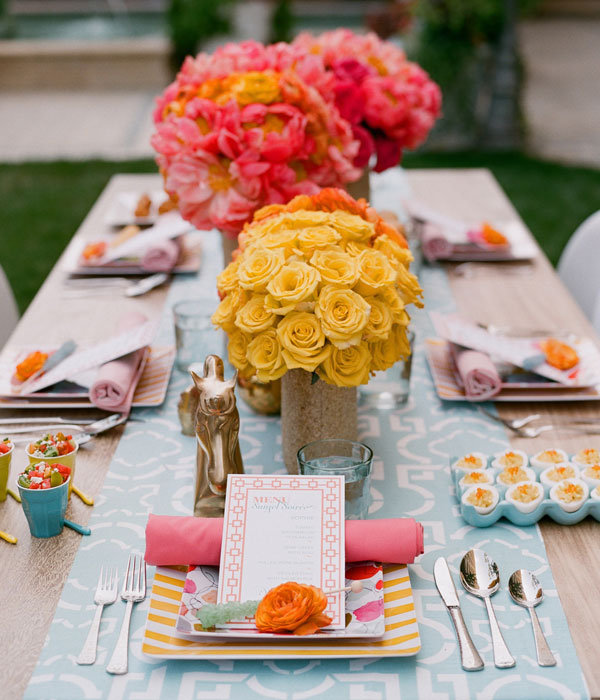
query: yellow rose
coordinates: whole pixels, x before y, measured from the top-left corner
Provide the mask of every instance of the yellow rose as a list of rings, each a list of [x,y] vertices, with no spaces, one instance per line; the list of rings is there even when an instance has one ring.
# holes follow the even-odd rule
[[[247,250],[253,249],[254,245],[273,250],[282,250],[287,258],[294,253],[298,234],[298,230],[288,229],[281,229],[271,232],[267,232],[252,238],[247,244]]]
[[[361,217],[342,210],[337,210],[328,214],[327,223],[335,228],[343,237],[346,241],[353,241],[368,242],[375,233],[375,228],[373,224],[365,220]]]
[[[221,295],[227,294],[238,287],[239,284],[238,277],[239,259],[232,262],[217,276],[217,288]]]
[[[358,344],[361,340],[362,332],[368,322],[370,311],[370,307],[363,297],[349,289],[339,288],[332,285],[327,285],[321,290],[315,310],[315,314],[321,321],[323,331],[332,344],[341,349]]]
[[[303,312],[292,312],[284,317],[277,327],[277,335],[283,348],[282,353],[288,369],[301,368],[311,372],[329,356],[332,346],[327,343],[319,321],[314,314]]]
[[[364,331],[364,338],[370,342],[374,342],[380,340],[384,340],[389,336],[392,325],[392,314],[389,307],[383,299],[376,297],[368,297],[366,300],[369,304],[371,308],[369,319]]]
[[[395,241],[390,238],[385,234],[383,234],[375,239],[373,247],[386,255],[386,256],[394,268],[397,269],[399,264],[404,266],[407,270],[414,258],[409,248],[405,248],[401,246]]]
[[[278,250],[272,250],[254,246],[251,250],[247,250],[239,260],[238,275],[240,286],[258,292],[264,292],[270,279],[280,270],[285,261],[284,251]]]
[[[337,248],[326,250],[316,250],[309,262],[320,272],[322,284],[331,284],[339,287],[340,286],[353,287],[358,278],[358,268],[355,259],[348,254]]]
[[[303,255],[310,259],[315,250],[325,248],[329,246],[334,245],[341,239],[341,235],[335,229],[330,226],[324,225],[319,226],[315,226],[304,229],[299,233],[297,240],[297,247]]]
[[[284,314],[294,310],[300,302],[311,302],[315,300],[316,290],[320,281],[320,275],[318,270],[303,262],[293,261],[282,267],[266,286],[270,297],[267,302],[268,307],[277,313]]]
[[[228,355],[230,363],[239,371],[242,376],[248,376],[252,374],[252,369],[247,358],[247,351],[250,338],[248,335],[238,330],[229,333],[228,346]]]
[[[265,330],[271,326],[275,322],[275,317],[271,311],[265,307],[265,295],[255,295],[237,311],[235,318],[235,325],[243,331],[252,335]]]
[[[397,276],[396,272],[384,254],[372,249],[361,251],[357,259],[359,274],[359,278],[355,288],[357,292],[365,296],[374,294],[386,287],[394,284]]]
[[[228,332],[235,330],[235,321],[237,312],[244,304],[246,300],[246,293],[238,288],[230,292],[220,303],[211,318],[213,324],[219,326]]]
[[[393,324],[389,337],[385,340],[369,343],[369,347],[372,357],[371,371],[380,371],[387,370],[399,360],[404,359],[410,355],[410,346],[405,327],[395,324]]]
[[[322,211],[302,210],[294,212],[287,212],[283,214],[275,226],[283,225],[285,228],[302,229],[314,226],[330,223],[330,213]]]
[[[423,303],[420,297],[422,297],[423,291],[419,284],[417,277],[402,266],[398,267],[397,280],[397,284],[400,289],[400,293],[405,304],[414,303],[417,307],[421,308],[423,307]]]
[[[371,250],[368,244],[355,241],[347,241],[344,245],[345,251],[351,256],[355,258],[359,256],[364,250]]]
[[[390,310],[394,322],[400,322],[406,315],[404,302],[396,287],[386,287],[379,293],[378,298],[382,299]]]
[[[343,387],[350,387],[367,383],[369,379],[369,369],[371,361],[371,354],[365,343],[341,349],[334,347],[329,357],[323,362],[318,375],[328,383]]]
[[[287,368],[282,354],[282,348],[275,329],[271,328],[259,334],[249,343],[247,351],[247,358],[256,371],[256,375],[259,380],[263,382],[273,381],[280,378],[287,370]]]

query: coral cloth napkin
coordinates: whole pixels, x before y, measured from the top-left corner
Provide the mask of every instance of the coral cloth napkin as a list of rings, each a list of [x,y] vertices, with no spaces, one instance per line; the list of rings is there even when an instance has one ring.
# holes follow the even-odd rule
[[[163,516],[150,514],[146,528],[146,546],[145,559],[148,564],[159,566],[168,565],[204,565],[219,566],[222,539],[223,519],[176,516]],[[371,561],[393,564],[411,564],[417,556],[423,553],[423,528],[421,524],[409,518],[347,520],[345,524],[346,562]]]
[[[441,259],[447,259],[452,255],[454,248],[452,242],[447,239],[443,232],[442,228],[436,224],[426,222],[422,224],[421,233],[421,242],[423,254],[428,261],[431,262]]]
[[[177,263],[182,249],[182,245],[179,238],[174,238],[161,241],[153,244],[143,255],[141,261],[141,266],[145,271],[152,272],[171,272]]]
[[[502,387],[502,381],[496,368],[489,356],[482,352],[464,349],[451,342],[450,346],[456,369],[457,378],[465,393],[466,399],[470,401],[486,401],[499,393]]]
[[[142,372],[147,348],[142,348],[105,364],[100,369],[96,379],[90,388],[89,397],[91,402],[100,409],[123,413],[129,413],[135,389]],[[148,319],[144,314],[137,312],[131,312],[122,317],[117,326],[117,333],[121,333],[137,325],[145,323]]]

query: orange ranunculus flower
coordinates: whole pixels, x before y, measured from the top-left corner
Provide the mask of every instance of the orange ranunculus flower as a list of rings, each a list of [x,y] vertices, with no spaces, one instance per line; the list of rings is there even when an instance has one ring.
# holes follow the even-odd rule
[[[35,373],[41,369],[48,357],[48,354],[38,351],[34,351],[27,356],[23,361],[16,366],[16,375],[17,379],[23,382],[25,381]]]
[[[572,368],[579,363],[578,353],[569,345],[554,338],[551,338],[539,344],[546,357],[546,361],[552,366],[560,370],[567,370]]]
[[[313,634],[320,628],[330,624],[332,619],[323,613],[327,604],[327,598],[321,589],[311,585],[300,584],[293,582],[286,582],[270,590],[259,603],[255,616],[256,627],[262,632],[292,632],[297,635]]]

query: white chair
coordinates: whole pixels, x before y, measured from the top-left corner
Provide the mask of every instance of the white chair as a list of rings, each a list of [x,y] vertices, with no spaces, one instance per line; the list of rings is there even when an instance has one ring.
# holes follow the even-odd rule
[[[576,230],[570,239],[562,254],[558,264],[558,274],[570,291],[598,333],[600,333],[600,210],[586,219]]]
[[[0,267],[0,350],[8,339],[17,323],[19,318],[18,310],[13,293],[7,278],[1,266]]]

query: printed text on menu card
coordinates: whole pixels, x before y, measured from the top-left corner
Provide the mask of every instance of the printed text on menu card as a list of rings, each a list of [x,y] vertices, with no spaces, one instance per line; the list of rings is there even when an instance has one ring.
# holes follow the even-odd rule
[[[230,475],[228,479],[220,567],[218,603],[261,599],[269,589],[288,581],[315,585],[326,591],[340,589],[345,585],[344,500],[344,476],[332,476]],[[344,593],[328,595],[328,605],[326,612],[332,619],[331,629],[344,627]],[[231,625],[237,627],[248,626],[252,623],[235,622]]]

